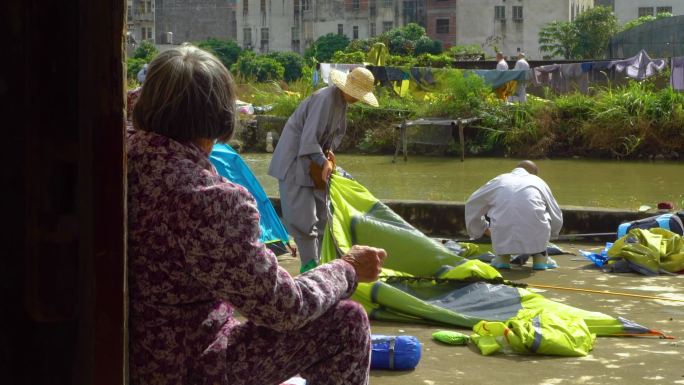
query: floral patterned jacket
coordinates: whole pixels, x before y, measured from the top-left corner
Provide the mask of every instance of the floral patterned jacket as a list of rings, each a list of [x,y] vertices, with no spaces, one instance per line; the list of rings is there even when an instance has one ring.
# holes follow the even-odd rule
[[[293,330],[320,316],[341,299],[349,296],[356,287],[356,275],[351,265],[339,260],[294,278],[279,266],[274,255],[259,240],[259,215],[255,201],[247,190],[219,176],[203,151],[195,145],[181,143],[150,132],[134,131],[128,135],[128,243],[130,304],[130,371],[132,384],[225,384],[226,351],[231,345],[231,334],[240,323],[233,317],[233,307],[253,323],[276,330]]]

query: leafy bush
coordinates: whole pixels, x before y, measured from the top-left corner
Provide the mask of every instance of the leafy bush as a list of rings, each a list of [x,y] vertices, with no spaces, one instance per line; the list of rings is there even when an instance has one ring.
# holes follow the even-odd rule
[[[365,60],[365,54],[359,51],[348,53],[341,51],[336,51],[331,60],[332,63],[362,64]]]
[[[415,62],[416,66],[423,67],[441,68],[450,67],[453,61],[453,59],[449,56],[441,54],[439,55],[434,55],[427,53],[425,53],[418,56]]]
[[[284,67],[274,59],[266,56],[258,56],[252,52],[242,55],[231,69],[236,73],[243,77],[253,79],[259,82],[263,82],[271,80],[279,80],[284,78]]]
[[[387,61],[387,65],[390,66],[411,67],[416,65],[416,59],[411,56],[391,55],[390,55]]]
[[[269,54],[266,56],[275,60],[283,66],[284,70],[284,75],[283,79],[287,82],[291,82],[297,80],[301,78],[303,73],[303,68],[305,64],[304,59],[302,56],[294,52],[274,52]]]
[[[343,51],[349,45],[350,41],[347,36],[330,33],[318,38],[305,52],[305,58],[314,58],[318,63],[330,62],[331,59],[334,53],[338,51]]]
[[[622,30],[625,31],[645,23],[653,21],[659,19],[663,18],[672,17],[674,14],[667,12],[663,12],[656,15],[657,16],[650,15],[642,16],[636,19],[631,20],[624,25]]]
[[[233,64],[237,62],[243,50],[237,45],[235,41],[229,40],[224,40],[213,38],[209,38],[209,39],[195,43],[198,47],[205,50],[215,55],[227,68],[231,68]]]
[[[426,53],[436,55],[441,54],[443,51],[442,43],[440,41],[434,40],[426,36],[423,36],[416,40],[415,43],[414,55],[418,55]]]
[[[130,79],[135,79],[138,73],[143,67],[147,62],[145,59],[139,58],[131,57],[127,59],[127,77],[130,81]]]
[[[456,45],[449,48],[445,54],[446,54],[452,57],[456,60],[483,60],[485,56],[485,53],[481,46],[476,44],[469,45]]]
[[[144,60],[145,62],[149,62],[158,54],[158,50],[154,44],[148,41],[144,41],[133,51],[133,58],[140,59]]]

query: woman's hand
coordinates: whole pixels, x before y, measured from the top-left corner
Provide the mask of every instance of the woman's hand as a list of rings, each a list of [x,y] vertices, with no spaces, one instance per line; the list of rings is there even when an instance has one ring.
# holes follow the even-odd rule
[[[384,249],[377,248],[366,246],[362,246],[354,245],[347,254],[342,257],[343,260],[351,264],[354,268],[359,282],[372,282],[376,280],[381,270],[381,266],[387,255]]]
[[[326,156],[329,161],[334,162],[335,162],[335,156],[332,150],[328,150],[326,153]]]
[[[328,160],[324,162],[321,175],[323,182],[324,180],[327,184],[329,182],[330,176],[332,172],[332,162]]]

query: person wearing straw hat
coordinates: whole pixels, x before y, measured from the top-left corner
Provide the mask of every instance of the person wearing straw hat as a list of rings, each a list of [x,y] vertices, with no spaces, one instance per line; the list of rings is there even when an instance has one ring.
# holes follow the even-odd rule
[[[325,187],[330,175],[334,169],[334,150],[339,146],[346,130],[346,115],[347,105],[360,101],[372,106],[378,107],[378,101],[372,92],[374,88],[374,77],[370,71],[362,67],[357,67],[348,74],[333,69],[330,74],[331,85],[315,92],[302,102],[288,120],[275,149],[267,174],[278,179],[283,221],[288,231],[293,237],[297,246],[303,272],[317,266],[325,224],[327,220],[325,202]]]

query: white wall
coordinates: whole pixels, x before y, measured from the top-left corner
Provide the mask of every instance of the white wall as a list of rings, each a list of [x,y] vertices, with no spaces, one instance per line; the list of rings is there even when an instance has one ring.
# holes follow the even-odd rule
[[[552,21],[570,21],[573,13],[571,7],[581,10],[591,8],[594,4],[594,0],[459,0],[457,7],[457,20],[456,24],[457,32],[456,44],[476,44],[484,47],[487,55],[494,55],[493,49],[485,44],[488,38],[498,37],[502,40],[494,44],[507,56],[515,56],[519,50],[525,52],[528,59],[541,59],[543,55],[539,52],[538,35],[541,27]],[[495,6],[506,6],[506,21],[495,20]],[[523,6],[523,18],[520,22],[513,20],[513,6]]]

